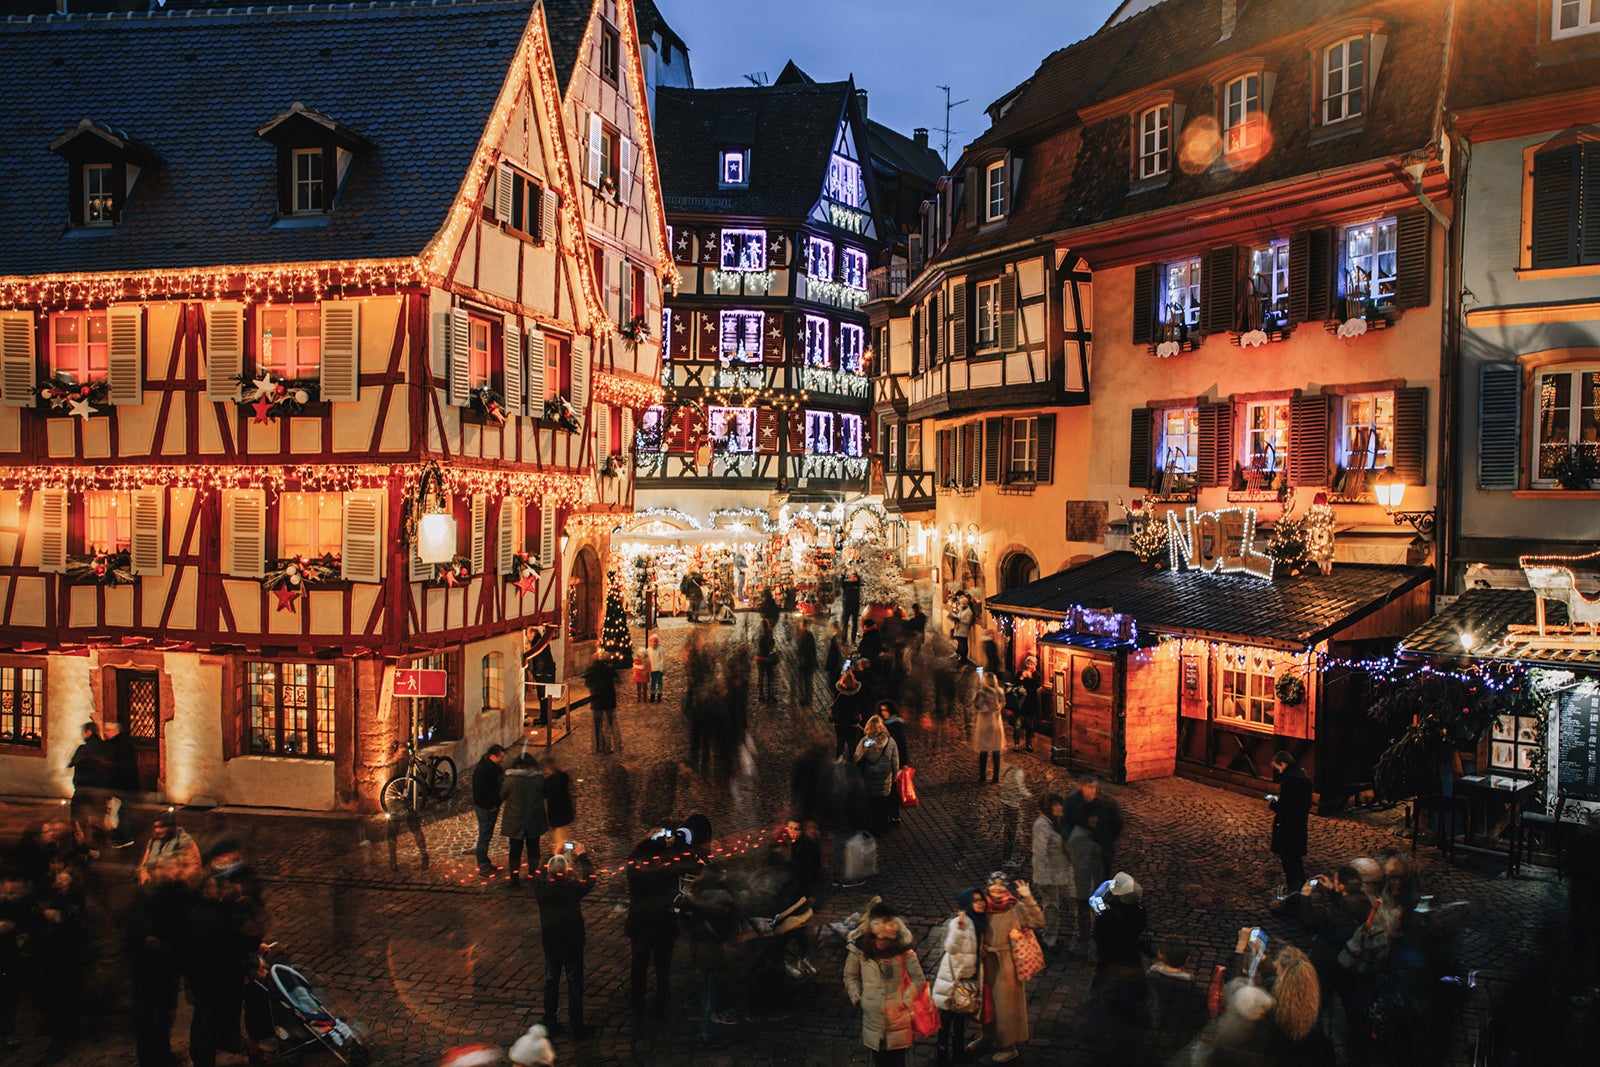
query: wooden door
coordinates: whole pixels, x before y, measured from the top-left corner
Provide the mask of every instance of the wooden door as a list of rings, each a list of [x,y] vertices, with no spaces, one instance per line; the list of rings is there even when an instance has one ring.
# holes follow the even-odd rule
[[[1115,709],[1115,665],[1114,660],[1075,650],[1070,657],[1070,667],[1063,672],[1068,695],[1066,703],[1073,766],[1109,778],[1120,777],[1113,746],[1113,721]]]
[[[137,756],[139,787],[143,792],[157,792],[163,775],[161,734],[162,730],[159,672],[128,669],[117,669],[117,718],[124,732],[131,741]]]

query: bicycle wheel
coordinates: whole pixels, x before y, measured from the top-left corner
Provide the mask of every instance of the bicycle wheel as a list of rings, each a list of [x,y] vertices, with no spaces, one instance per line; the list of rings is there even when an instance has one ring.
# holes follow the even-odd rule
[[[457,771],[453,759],[447,756],[441,756],[432,761],[430,790],[434,798],[444,802],[452,797],[457,785]]]
[[[390,817],[397,818],[409,817],[417,810],[417,797],[414,779],[407,774],[402,774],[390,779],[380,791],[380,807]]]

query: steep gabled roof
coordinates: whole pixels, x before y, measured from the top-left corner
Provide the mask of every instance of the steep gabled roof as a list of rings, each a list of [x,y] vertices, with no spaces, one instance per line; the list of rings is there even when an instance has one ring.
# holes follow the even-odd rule
[[[687,46],[665,20],[656,4],[651,0],[634,0],[635,18],[640,39],[642,44],[647,44],[653,35],[659,33],[665,41],[671,42],[680,50],[687,52]]]
[[[845,111],[850,82],[702,89],[657,88],[654,128],[667,210],[705,211],[723,215],[801,218],[807,214],[820,196],[835,135]],[[735,146],[751,148],[749,183],[747,188],[718,188],[718,149]]]
[[[459,0],[450,2],[113,17],[58,17],[0,22],[0,96],[7,119],[0,123],[0,275],[173,268],[417,255],[442,227],[468,169],[531,14],[527,0]],[[356,155],[326,225],[276,229],[277,152],[257,131],[297,101],[359,132],[371,145]],[[117,227],[92,231],[68,231],[68,164],[50,152],[49,142],[87,114],[158,152],[165,165],[140,180]]]
[[[1454,60],[1448,99],[1451,109],[1462,110],[1600,86],[1600,38],[1588,34],[1550,41],[1550,4],[1541,0],[1475,0],[1458,5]]]
[[[552,55],[558,80],[564,94],[569,90],[579,51],[594,10],[594,0],[542,0],[549,31]]]
[[[873,158],[897,170],[912,174],[931,185],[944,175],[945,168],[937,151],[869,118],[866,123],[868,136],[868,149]]]

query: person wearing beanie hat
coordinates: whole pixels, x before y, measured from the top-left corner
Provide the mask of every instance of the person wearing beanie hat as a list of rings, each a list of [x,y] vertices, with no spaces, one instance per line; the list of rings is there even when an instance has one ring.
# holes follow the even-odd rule
[[[984,1025],[982,1037],[967,1047],[970,1052],[984,1046],[992,1049],[991,1062],[1006,1063],[1019,1058],[1018,1045],[1029,1039],[1028,1010],[1026,984],[1017,977],[1013,953],[1013,931],[1036,930],[1044,926],[1044,917],[1027,882],[1019,879],[1009,885],[1004,874],[997,871],[990,874],[985,893],[987,925],[980,942],[983,979],[993,1006],[992,1016]]]
[[[535,1024],[511,1046],[508,1053],[511,1063],[523,1067],[552,1067],[555,1063],[555,1053],[544,1026]]]
[[[1094,931],[1097,965],[1091,984],[1090,1003],[1095,1006],[1094,1016],[1104,1027],[1113,1062],[1134,1062],[1148,990],[1144,977],[1143,956],[1155,956],[1146,937],[1147,916],[1141,901],[1142,889],[1128,873],[1119,871],[1113,878],[1107,906],[1095,924]]]
[[[988,925],[983,892],[975,888],[968,888],[957,894],[958,909],[946,925],[943,942],[944,954],[936,970],[931,992],[932,1000],[940,1012],[940,1028],[937,1038],[937,1067],[953,1067],[956,1057],[964,1052],[967,1014],[954,1008],[950,1000],[958,991],[958,983],[968,992],[975,992],[981,1005],[982,990],[979,982],[979,943]]]
[[[1128,873],[1119,871],[1112,880],[1111,894],[1115,897],[1121,898],[1130,897],[1135,901],[1141,900],[1142,889],[1136,881]]]

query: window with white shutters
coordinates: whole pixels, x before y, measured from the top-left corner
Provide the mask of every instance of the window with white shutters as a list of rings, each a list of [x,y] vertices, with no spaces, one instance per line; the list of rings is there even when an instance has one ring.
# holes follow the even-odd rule
[[[213,402],[231,402],[237,399],[240,389],[239,378],[243,372],[245,341],[243,304],[236,302],[217,302],[206,306],[206,400]]]
[[[465,309],[456,308],[449,311],[449,330],[447,340],[447,395],[449,403],[456,406],[464,406],[469,402],[472,388],[470,355],[472,347],[471,317]]]
[[[523,549],[523,539],[524,505],[521,497],[506,496],[501,500],[497,523],[496,542],[496,572],[504,576],[515,577],[515,553]]]
[[[486,546],[487,530],[486,526],[487,500],[486,496],[480,493],[472,496],[470,500],[470,538],[469,561],[472,574],[476,575],[483,572],[486,562]]]
[[[508,316],[504,321],[502,348],[502,382],[506,413],[513,415],[520,414],[525,410],[524,381],[526,361],[523,349],[523,336],[518,319]]]
[[[541,566],[546,573],[556,564],[556,525],[558,513],[557,499],[552,496],[544,496],[541,502],[539,518],[540,530],[540,544],[539,555]]]
[[[109,401],[114,405],[137,405],[142,403],[142,394],[144,363],[143,309],[136,305],[109,307],[106,314],[108,347],[106,374]]]
[[[543,331],[529,330],[523,337],[524,362],[527,375],[525,393],[525,411],[535,417],[544,417],[543,404],[548,397],[546,367],[546,339]]]
[[[266,538],[266,502],[264,490],[231,490],[224,499],[227,559],[226,574],[237,577],[260,578],[265,572]]]
[[[164,572],[164,489],[156,488],[135,489],[129,494],[130,510],[130,568],[135,575],[158,576]]]
[[[634,181],[634,167],[635,153],[632,141],[624,137],[618,137],[618,201],[625,206],[631,201]]]
[[[58,488],[37,489],[33,497],[41,522],[39,538],[39,571],[58,573],[64,571],[67,552],[68,523],[66,490]]]
[[[360,351],[360,301],[332,301],[321,304],[320,339],[319,397],[324,401],[353,402],[359,399]]]

